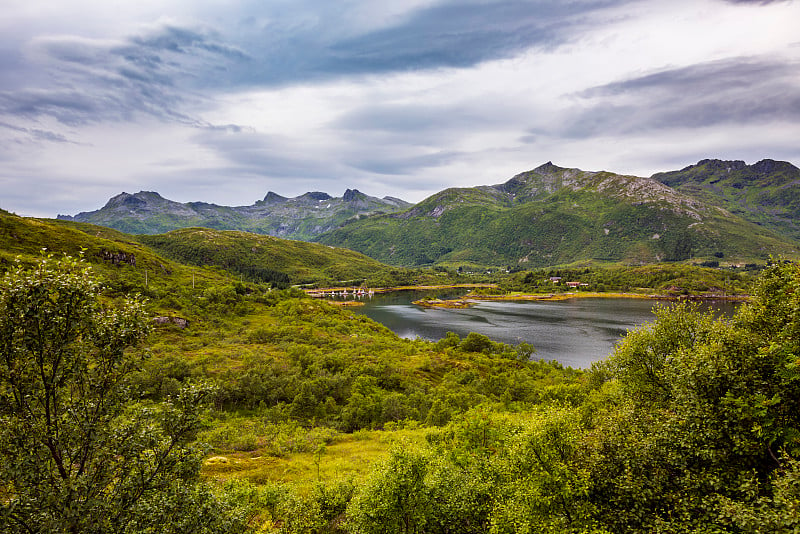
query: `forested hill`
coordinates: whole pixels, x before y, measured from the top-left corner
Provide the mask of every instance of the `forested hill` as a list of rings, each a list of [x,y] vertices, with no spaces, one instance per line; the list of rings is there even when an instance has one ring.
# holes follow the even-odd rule
[[[738,263],[765,259],[771,254],[795,257],[799,249],[795,242],[732,213],[724,208],[680,192],[652,179],[605,172],[593,172],[563,168],[548,163],[530,171],[522,173],[499,185],[448,189],[432,196],[404,212],[352,222],[319,238],[324,243],[353,249],[390,264],[415,265],[435,263],[456,265],[460,262],[474,262],[490,265],[529,268],[586,260],[643,263],[699,259]]]
[[[221,230],[237,230],[271,235],[286,238],[307,240],[339,226],[349,219],[372,214],[394,212],[410,207],[409,203],[393,197],[380,198],[369,196],[355,189],[347,189],[342,197],[333,197],[323,192],[309,192],[294,198],[286,198],[272,192],[250,206],[231,207],[202,202],[181,203],[166,199],[155,192],[142,191],[136,194],[122,193],[110,199],[103,208],[95,211],[79,213],[73,217],[59,214],[58,218],[101,225],[134,234],[156,234],[187,227],[203,227]]]
[[[680,170],[655,174],[652,178],[681,192],[720,206],[737,215],[794,239],[800,239],[800,169],[788,162],[766,159],[749,166],[744,161],[726,161],[715,159],[706,159]]]

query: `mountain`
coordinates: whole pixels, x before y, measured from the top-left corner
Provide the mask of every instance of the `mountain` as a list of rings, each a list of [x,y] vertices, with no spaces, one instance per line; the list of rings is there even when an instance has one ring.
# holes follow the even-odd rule
[[[771,229],[796,240],[800,239],[800,169],[788,162],[766,159],[749,166],[744,161],[726,161],[715,159],[706,159],[680,170],[655,174],[652,178],[683,193],[689,194],[710,203],[716,204],[741,217]]]
[[[569,263],[583,260],[622,262],[634,264],[685,260],[693,258],[737,263],[765,259],[772,253],[795,257],[798,245],[768,229],[743,219],[720,207],[680,192],[653,179],[605,172],[592,172],[558,167],[549,162],[533,170],[522,173],[499,185],[448,189],[432,196],[403,212],[351,222],[318,238],[320,242],[356,250],[386,263],[402,265],[477,263],[487,265],[529,268]]]
[[[336,198],[322,192],[309,192],[294,198],[287,198],[271,192],[251,206],[230,207],[202,202],[181,203],[166,199],[155,192],[142,191],[134,194],[122,193],[110,199],[103,208],[90,212],[83,212],[74,216],[58,215],[59,219],[90,223],[108,227],[132,234],[156,234],[182,228],[203,227],[221,230],[240,230],[292,239],[308,240],[320,234],[338,227],[350,219],[373,214],[396,212],[408,208],[411,204],[393,197],[378,198],[369,196],[354,189],[347,189],[342,198]]]

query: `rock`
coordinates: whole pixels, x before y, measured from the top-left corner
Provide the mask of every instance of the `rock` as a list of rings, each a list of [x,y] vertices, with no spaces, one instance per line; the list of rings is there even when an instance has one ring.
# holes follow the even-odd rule
[[[172,324],[176,326],[181,329],[185,329],[189,326],[189,322],[187,319],[179,317],[158,316],[154,318],[154,322],[158,325],[163,325]]]

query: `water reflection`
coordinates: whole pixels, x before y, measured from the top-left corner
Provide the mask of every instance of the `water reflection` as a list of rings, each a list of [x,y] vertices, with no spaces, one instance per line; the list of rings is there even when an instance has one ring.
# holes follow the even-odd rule
[[[385,325],[402,337],[439,340],[450,330],[463,338],[470,332],[477,332],[488,336],[494,340],[516,345],[524,341],[536,347],[535,357],[548,360],[556,360],[565,365],[587,368],[595,361],[603,359],[612,352],[614,346],[627,331],[653,319],[652,308],[656,305],[672,305],[641,299],[623,299],[587,298],[558,301],[513,302],[505,301],[483,301],[468,309],[421,308],[410,303],[424,295],[418,292],[404,292],[375,296],[357,311]],[[703,305],[712,307],[729,316],[735,308],[733,303],[721,302]],[[437,297],[448,298],[458,295],[437,293]]]

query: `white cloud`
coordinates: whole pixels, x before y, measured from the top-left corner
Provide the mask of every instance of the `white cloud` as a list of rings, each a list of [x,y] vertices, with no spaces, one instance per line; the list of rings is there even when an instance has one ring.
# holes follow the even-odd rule
[[[49,215],[95,209],[117,192],[151,189],[176,200],[248,205],[270,190],[290,197],[312,189],[338,194],[350,186],[376,196],[392,195],[415,201],[446,187],[497,183],[551,159],[557,165],[646,175],[685,166],[707,156],[750,160],[765,157],[800,161],[800,155],[789,141],[800,135],[800,119],[779,106],[791,106],[800,82],[786,67],[800,61],[794,22],[800,19],[800,3],[741,4],[716,0],[620,0],[618,6],[590,1],[567,5],[549,0],[501,1],[519,21],[500,15],[493,2],[392,1],[331,3],[279,0],[221,5],[214,1],[72,2],[68,4],[12,0],[0,25],[0,147],[0,182],[5,190],[0,207],[28,214]],[[731,82],[720,90],[725,99],[695,93],[709,90],[722,74]],[[712,112],[725,115],[690,127],[685,117]],[[761,79],[747,80],[746,72],[760,73]],[[485,41],[485,49],[463,45]],[[769,95],[772,109],[758,102]]]

